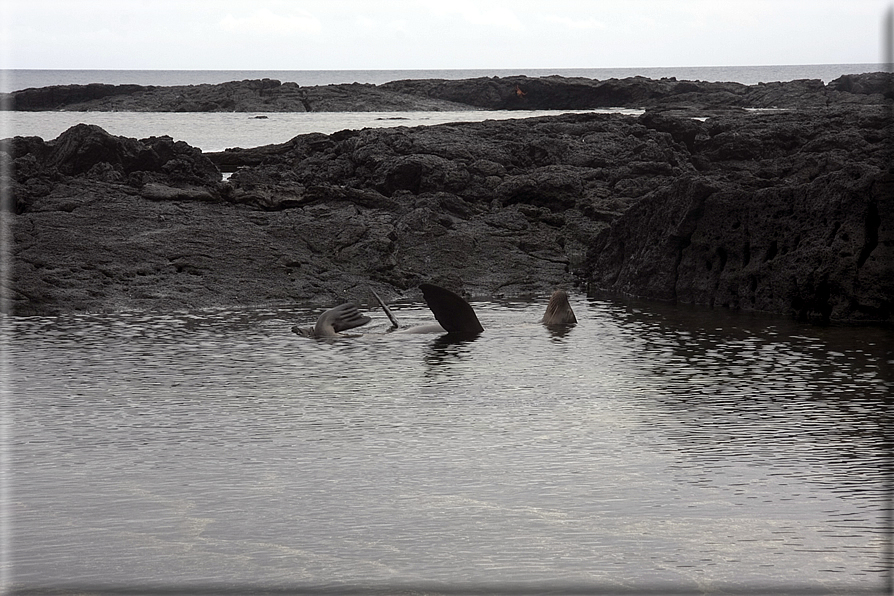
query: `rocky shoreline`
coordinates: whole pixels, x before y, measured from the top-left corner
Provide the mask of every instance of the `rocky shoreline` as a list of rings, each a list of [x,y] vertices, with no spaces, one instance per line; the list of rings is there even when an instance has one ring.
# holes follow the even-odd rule
[[[721,109],[734,108],[798,108],[850,104],[877,105],[894,98],[889,74],[880,72],[842,76],[826,84],[817,79],[747,85],[731,82],[679,81],[672,77],[657,80],[641,77],[601,80],[555,76],[533,78],[525,76],[505,77],[486,77],[458,80],[434,79],[394,81],[380,85],[358,83],[302,87],[295,83],[268,79],[235,81],[226,83],[179,86],[155,86],[99,84],[55,86],[26,89],[0,95],[0,109],[22,111],[233,112],[425,111],[583,109],[618,107],[635,108]]]
[[[426,280],[472,296],[545,295],[557,286],[737,309],[780,313],[818,322],[894,323],[894,204],[890,75],[848,76],[827,85],[799,82],[760,87],[767,103],[786,110],[753,111],[757,89],[730,96],[730,84],[703,84],[687,92],[680,81],[625,80],[629,103],[649,108],[641,117],[590,113],[537,118],[301,135],[284,144],[207,154],[166,137],[137,140],[112,136],[96,126],[78,125],[52,141],[19,137],[4,141],[2,157],[12,163],[10,219],[13,276],[4,282],[9,310],[20,315],[125,309],[183,309],[217,306],[300,303],[325,306],[349,299],[368,301],[370,287],[387,299],[415,296],[417,284]],[[493,95],[481,94],[481,80],[447,82],[401,81],[376,87],[399,95],[469,106],[474,96],[491,109],[561,91],[567,104],[547,104],[560,110],[593,92],[597,82],[582,80],[578,97],[567,83],[548,77],[515,84],[503,78]],[[226,181],[220,170],[235,171]]]

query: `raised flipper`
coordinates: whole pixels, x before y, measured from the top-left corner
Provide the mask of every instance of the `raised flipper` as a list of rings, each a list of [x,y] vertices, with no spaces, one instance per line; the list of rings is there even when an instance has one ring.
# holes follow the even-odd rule
[[[472,307],[460,296],[446,289],[431,284],[423,283],[419,287],[428,306],[441,326],[449,333],[462,334],[476,334],[484,331]]]
[[[370,289],[370,290],[387,316],[391,322],[392,326],[391,330],[398,329],[400,326],[396,318],[384,302],[380,297],[374,290]]]
[[[370,322],[372,318],[362,315],[355,304],[347,303],[328,310],[321,314],[316,323],[314,330],[314,337],[332,337],[343,331],[355,328],[366,324]]]
[[[569,302],[568,294],[563,290],[556,290],[551,297],[544,315],[541,322],[546,325],[550,326],[567,325],[572,325],[578,323]]]

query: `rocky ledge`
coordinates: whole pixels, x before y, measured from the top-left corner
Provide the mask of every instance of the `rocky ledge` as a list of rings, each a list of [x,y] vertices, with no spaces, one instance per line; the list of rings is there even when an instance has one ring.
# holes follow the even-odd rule
[[[843,76],[827,84],[819,80],[800,80],[747,85],[730,82],[677,81],[674,77],[655,80],[642,77],[601,80],[555,76],[532,78],[521,76],[447,80],[439,79],[395,81],[381,85],[349,84],[302,87],[295,83],[267,79],[237,81],[213,85],[155,86],[96,84],[56,86],[26,89],[0,96],[0,106],[8,110],[37,111],[236,112],[436,111],[478,110],[587,109],[613,107],[643,108],[668,107],[704,109],[738,107],[751,108],[797,108],[847,104],[880,104],[894,97],[890,73],[879,72]]]
[[[702,121],[652,109],[639,117],[595,113],[410,128],[371,129],[299,136],[281,145],[208,154],[166,137],[137,140],[112,136],[96,126],[78,125],[49,143],[32,137],[4,141],[2,158],[13,161],[12,203],[6,206],[11,223],[13,276],[5,281],[9,308],[17,314],[46,314],[78,310],[169,309],[271,303],[333,304],[346,299],[368,300],[370,287],[388,299],[414,295],[418,282],[430,281],[473,296],[540,295],[562,286],[721,307],[776,312],[821,322],[894,322],[894,181],[891,170],[892,123],[886,107],[846,104],[793,111],[726,110]],[[237,171],[224,182],[219,170],[223,166]]]

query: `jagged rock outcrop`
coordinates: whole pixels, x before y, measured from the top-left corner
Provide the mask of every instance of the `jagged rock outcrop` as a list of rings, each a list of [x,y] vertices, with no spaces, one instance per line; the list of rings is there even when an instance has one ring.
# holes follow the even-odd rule
[[[17,111],[45,111],[49,110],[82,111],[182,112],[273,112],[422,111],[459,111],[471,107],[434,98],[427,98],[405,94],[367,84],[349,84],[301,87],[295,83],[265,79],[211,84],[172,86],[105,85],[101,84],[56,86],[23,90],[8,94],[0,104]]]
[[[590,246],[587,270],[592,287],[643,297],[741,309],[785,313],[813,321],[894,321],[894,183],[890,140],[894,131],[887,111],[862,109],[812,112],[809,118],[792,114],[752,116],[749,123],[735,116],[701,125],[647,116],[643,119],[656,128],[669,130],[688,141],[699,174],[682,176],[638,201]],[[692,136],[691,128],[704,130]]]
[[[220,171],[201,151],[181,141],[174,142],[170,137],[156,137],[140,140],[111,135],[97,125],[79,124],[66,131],[55,140],[47,142],[35,137],[17,137],[4,141],[4,151],[12,162],[13,178],[8,183],[15,203],[4,208],[20,213],[34,210],[36,202],[69,177],[81,177],[99,182],[139,187],[153,182],[166,185],[185,188],[213,186],[221,181]]]
[[[642,77],[601,80],[555,76],[541,77],[487,77],[457,80],[436,79],[395,81],[379,85],[353,83],[349,84],[301,87],[295,83],[268,79],[236,81],[213,85],[164,86],[110,85],[97,84],[57,86],[16,91],[0,98],[0,106],[19,111],[61,110],[76,111],[205,112],[448,111],[475,109],[493,110],[582,109],[617,107],[640,108],[671,107],[702,110],[724,108],[804,108],[846,103],[877,104],[894,99],[891,73],[878,72],[843,76],[825,85],[821,80],[800,80],[749,85],[732,82],[679,81],[674,78],[655,80]]]
[[[640,194],[675,172],[666,162],[674,141],[669,135],[651,133],[634,119],[597,114],[518,122],[501,121],[432,127],[380,129],[300,136],[281,146],[263,149],[264,163],[237,171],[226,184],[211,176],[200,181],[161,176],[156,162],[151,171],[133,170],[127,158],[148,142],[117,138],[91,139],[100,134],[95,127],[74,128],[52,143],[17,138],[11,146],[15,164],[33,162],[30,170],[17,168],[13,308],[20,313],[92,308],[201,306],[290,300],[326,304],[349,297],[367,297],[369,286],[392,298],[428,279],[477,295],[533,293],[571,282],[591,239]],[[82,144],[116,148],[88,153],[97,161],[91,165],[71,155],[77,169],[49,157],[78,135]],[[614,197],[608,189],[618,178],[639,177],[642,182],[618,186],[625,191]],[[205,160],[221,156],[196,153],[195,171],[204,172]],[[635,175],[626,163],[640,163]]]
[[[109,97],[121,97],[145,92],[155,88],[151,86],[132,85],[118,85],[94,83],[85,85],[62,85],[39,88],[30,88],[7,94],[0,94],[6,102],[0,102],[11,110],[22,111],[47,111],[63,109],[67,107],[97,101]]]
[[[390,82],[379,87],[407,94],[444,99],[485,109],[582,109],[620,107],[639,108],[674,107],[689,110],[706,110],[722,108],[795,108],[818,107],[842,103],[881,104],[894,98],[891,74],[880,72],[843,76],[826,85],[820,80],[803,80],[763,83],[752,85],[730,82],[679,81],[672,77],[655,80],[642,77],[601,80],[553,76],[533,78],[523,76],[499,78],[495,77],[464,80],[411,80]]]

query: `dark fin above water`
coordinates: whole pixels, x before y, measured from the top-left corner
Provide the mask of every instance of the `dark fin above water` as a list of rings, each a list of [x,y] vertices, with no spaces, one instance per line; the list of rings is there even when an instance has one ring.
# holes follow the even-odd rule
[[[460,296],[446,289],[431,284],[423,283],[419,287],[428,306],[441,326],[449,333],[464,334],[476,334],[484,331],[472,307]]]
[[[393,325],[392,329],[398,329],[400,326],[396,318],[393,314],[388,307],[380,297],[374,290],[370,289],[371,292],[376,299],[383,310]]]

